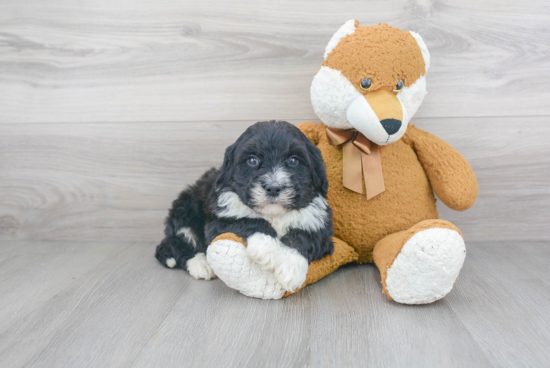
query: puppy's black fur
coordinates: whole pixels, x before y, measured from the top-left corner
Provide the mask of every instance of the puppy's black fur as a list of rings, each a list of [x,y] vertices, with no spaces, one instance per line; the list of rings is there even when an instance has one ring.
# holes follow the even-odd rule
[[[165,237],[156,250],[156,257],[165,267],[168,259],[173,258],[176,262],[176,267],[186,269],[186,263],[198,253],[205,253],[208,246],[216,236],[229,231],[245,239],[258,232],[277,238],[277,233],[268,221],[278,214],[262,216],[262,210],[266,204],[280,204],[287,212],[298,211],[307,207],[319,196],[326,197],[328,186],[324,164],[320,152],[298,128],[286,122],[272,121],[257,123],[247,129],[234,144],[226,149],[223,165],[219,170],[214,168],[208,171],[193,185],[184,190],[173,203],[165,223]],[[290,227],[280,239],[282,243],[296,250],[311,262],[333,252],[332,234],[332,211],[327,204],[323,214],[324,221],[320,229],[307,229]],[[239,212],[234,203],[221,206],[219,200],[221,195],[234,192],[245,206],[244,211]],[[189,228],[195,236],[195,244],[177,231],[183,228]],[[269,196],[267,191],[274,186],[279,196]]]

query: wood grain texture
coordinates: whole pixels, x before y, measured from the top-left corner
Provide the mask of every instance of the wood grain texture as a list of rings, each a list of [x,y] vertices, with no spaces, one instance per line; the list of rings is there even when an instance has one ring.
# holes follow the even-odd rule
[[[450,0],[293,1],[241,0],[226,1],[118,0],[78,1],[68,0],[0,1],[0,367],[218,367],[332,367],[336,366],[409,367],[487,367],[548,366],[550,338],[550,230],[550,104],[550,4],[546,0],[457,2]],[[421,33],[430,50],[433,63],[428,75],[428,95],[412,123],[446,140],[470,160],[481,187],[476,205],[464,213],[453,212],[438,202],[441,217],[456,223],[467,239],[468,258],[454,291],[443,300],[426,306],[402,306],[383,297],[378,272],[372,265],[350,265],[283,301],[262,301],[244,297],[218,281],[193,281],[185,272],[163,269],[153,257],[154,243],[161,238],[163,217],[178,192],[210,167],[220,165],[224,150],[251,124],[260,120],[316,121],[309,99],[309,85],[320,65],[326,42],[344,21],[356,18],[363,24],[386,23]]]
[[[192,123],[73,124],[0,124],[0,169],[2,173],[0,184],[0,239],[50,239],[78,240],[82,239],[159,240],[162,234],[162,223],[171,203],[184,186],[193,182],[207,169],[221,164],[224,151],[253,121],[236,122],[227,121]],[[548,228],[550,201],[550,144],[550,125],[547,117],[513,118],[434,118],[414,119],[417,126],[439,136],[461,151],[474,168],[480,187],[478,201],[472,209],[464,212],[451,211],[439,202],[440,216],[453,222],[463,231],[467,240],[550,240]]]
[[[550,82],[550,6],[546,0],[457,2],[450,0],[433,2],[428,0],[398,1],[373,0],[368,2],[323,0],[311,1],[253,1],[249,0],[184,2],[162,1],[109,1],[79,2],[64,0],[14,2],[5,0],[0,3],[0,123],[110,122],[293,119],[310,120],[315,118],[309,99],[309,87],[313,76],[320,66],[325,46],[333,33],[348,19],[360,19],[363,24],[386,22],[398,27],[420,32],[432,53],[432,67],[428,76],[429,94],[417,117],[522,116],[550,115],[550,92],[544,86]]]
[[[460,279],[464,287],[457,290],[447,302],[466,328],[487,353],[488,358],[497,366],[546,366],[550,360],[550,350],[542,349],[535,352],[530,350],[533,341],[547,341],[550,337],[550,320],[548,311],[550,310],[550,285],[547,281],[550,274],[549,268],[534,268],[533,265],[541,262],[548,263],[548,245],[516,243],[484,243],[483,245],[468,247],[468,268],[474,272],[462,272]],[[529,249],[541,248],[532,255]],[[532,351],[528,354],[522,354],[521,351]],[[543,251],[546,257],[539,257]],[[456,300],[462,301],[456,304]]]
[[[309,87],[313,74],[318,70],[326,43],[334,31],[347,19],[358,18],[364,24],[383,22],[420,32],[431,50],[432,66],[428,76],[429,94],[413,122],[453,144],[472,164],[480,182],[480,195],[474,208],[461,214],[439,205],[441,216],[459,225],[468,240],[550,240],[549,146],[550,94],[544,86],[550,77],[550,6],[543,0],[522,2],[484,0],[471,3],[445,1],[304,1],[226,1],[176,2],[165,0],[75,2],[63,0],[13,2],[0,0],[0,217],[0,239],[83,239],[158,240],[167,208],[183,186],[192,182],[206,169],[220,164],[223,151],[247,126],[258,120],[285,119],[295,123],[316,120],[309,101]]]
[[[63,243],[40,243],[42,247],[36,247],[36,243],[28,242],[7,244],[3,243],[1,247],[3,251],[0,255],[0,294],[2,298],[2,308],[0,308],[0,332],[4,332],[10,324],[26,316],[31,311],[42,305],[56,294],[60,292],[77,279],[117,252],[125,252],[130,244],[122,244],[118,242],[110,242],[94,243],[87,246],[82,243],[67,242]],[[75,258],[81,262],[74,262]]]
[[[226,287],[220,280],[198,281],[191,279],[184,271],[163,269],[153,257],[153,242],[1,242],[0,303],[0,367],[171,367],[336,367],[491,367],[546,366],[550,358],[547,347],[550,343],[550,298],[549,267],[540,267],[549,260],[550,243],[470,243],[465,265],[453,291],[443,300],[425,306],[404,306],[390,301],[382,294],[378,271],[371,265],[349,265],[297,294],[280,301],[265,301],[248,298]],[[22,261],[26,258],[30,262],[21,270]],[[13,305],[21,306],[16,315]],[[3,291],[17,289],[17,293]]]

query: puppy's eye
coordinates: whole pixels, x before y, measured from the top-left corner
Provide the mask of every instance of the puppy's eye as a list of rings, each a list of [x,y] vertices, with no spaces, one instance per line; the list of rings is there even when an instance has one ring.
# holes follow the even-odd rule
[[[360,88],[365,91],[367,91],[371,88],[372,84],[372,80],[369,78],[365,78],[361,80],[360,84]]]
[[[259,159],[257,157],[253,156],[252,156],[247,159],[247,164],[252,167],[254,167],[259,165]]]
[[[290,157],[287,161],[288,165],[293,167],[298,165],[299,161],[298,158],[293,156],[294,157]]]
[[[403,87],[403,83],[402,79],[399,79],[394,90],[394,92],[399,92]]]

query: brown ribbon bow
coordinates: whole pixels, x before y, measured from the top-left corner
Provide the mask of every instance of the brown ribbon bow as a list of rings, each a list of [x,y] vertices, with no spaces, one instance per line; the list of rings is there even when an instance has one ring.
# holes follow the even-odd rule
[[[360,194],[363,194],[362,176],[363,171],[366,190],[366,196],[368,200],[385,191],[379,146],[369,140],[362,134],[355,130],[343,130],[326,128],[326,134],[330,145],[338,146],[342,144],[343,160],[343,186]]]

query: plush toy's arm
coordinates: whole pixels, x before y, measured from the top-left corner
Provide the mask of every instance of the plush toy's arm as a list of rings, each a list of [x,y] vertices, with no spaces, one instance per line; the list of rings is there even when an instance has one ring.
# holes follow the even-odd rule
[[[220,235],[213,240],[207,251],[207,259],[209,264],[219,278],[230,287],[248,296],[266,299],[280,299],[296,292],[307,285],[312,284],[335,271],[341,266],[348,263],[358,261],[358,255],[351,246],[339,239],[333,237],[334,247],[333,255],[326,255],[322,259],[311,262],[308,269],[306,279],[301,288],[290,292],[284,290],[277,280],[273,270],[267,270],[250,259],[246,249],[248,245],[242,238],[232,233],[226,233]]]
[[[235,233],[235,235],[246,240],[251,236],[257,233],[261,233],[273,237],[277,237],[277,234],[267,221],[263,219],[252,219],[248,218],[244,219],[228,218],[217,218],[209,223],[208,223],[205,229],[206,241],[209,245],[218,235],[226,233]]]
[[[409,126],[405,139],[414,148],[419,159],[429,179],[433,189],[438,197],[449,207],[455,210],[462,211],[471,207],[477,198],[478,190],[477,180],[473,171],[469,164],[463,156],[451,146],[447,143],[439,138],[413,126]]]
[[[317,145],[319,141],[320,135],[322,132],[322,127],[319,125],[315,123],[309,122],[305,122],[307,123],[301,123],[297,125],[297,129],[298,127],[314,145]]]

